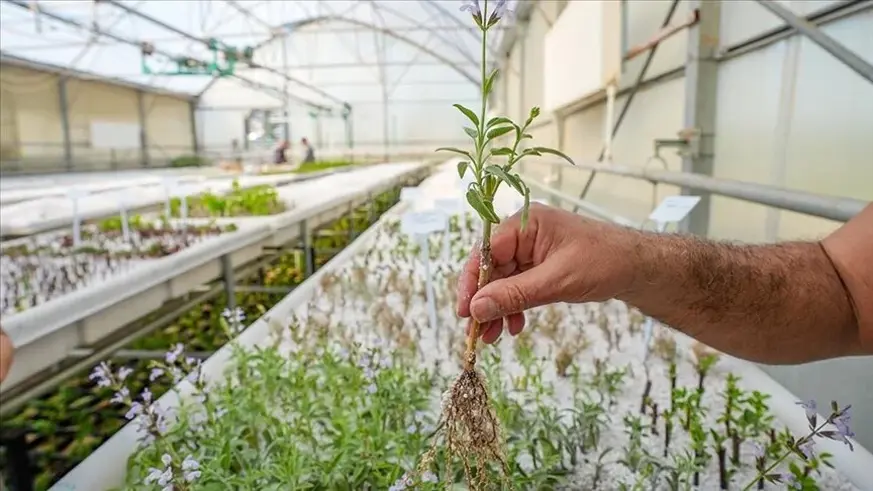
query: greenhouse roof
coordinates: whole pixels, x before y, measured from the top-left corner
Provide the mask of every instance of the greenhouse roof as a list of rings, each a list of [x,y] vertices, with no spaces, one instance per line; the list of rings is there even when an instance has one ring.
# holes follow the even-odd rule
[[[412,82],[474,87],[479,82],[480,36],[469,14],[461,11],[459,0],[376,0],[264,1],[242,0],[1,0],[0,5],[0,31],[5,55],[168,91],[198,95],[209,89],[217,78],[208,72],[177,74],[186,68],[185,59],[196,68],[213,61],[226,68],[225,52],[229,47],[242,59],[231,72],[220,78],[278,97],[288,96],[312,107],[329,107],[353,102],[363,94],[354,88],[374,73],[383,91]],[[504,22],[489,33],[489,59],[494,62],[508,24]],[[514,10],[517,0],[509,0],[509,8]]]

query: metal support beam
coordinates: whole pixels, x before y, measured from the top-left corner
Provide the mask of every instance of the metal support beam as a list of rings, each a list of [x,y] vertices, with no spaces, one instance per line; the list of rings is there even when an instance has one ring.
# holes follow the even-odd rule
[[[67,87],[68,78],[62,75],[58,80],[59,107],[61,119],[64,159],[65,165],[68,171],[72,171],[73,167],[72,144],[70,131],[69,110]]]
[[[348,233],[348,242],[351,243],[354,239],[356,234],[355,227],[354,222],[355,224],[355,209],[352,201],[349,202],[348,211],[349,228]]]
[[[757,0],[759,4],[815,43],[868,81],[873,83],[873,65],[856,54],[831,37],[824,33],[811,23],[801,18],[783,6],[772,0]]]
[[[274,287],[259,285],[237,285],[235,289],[237,292],[244,293],[260,293],[283,294],[291,293],[294,289],[294,287]]]
[[[830,196],[754,183],[686,173],[618,165],[591,164],[582,162],[576,162],[576,167],[585,170],[647,181],[653,184],[666,184],[754,203],[841,222],[847,221],[859,213],[870,202],[856,199]],[[554,166],[566,166],[566,161],[542,161]]]
[[[164,359],[167,353],[165,350],[146,350],[122,349],[109,354],[112,359],[123,360],[151,360]],[[215,354],[211,351],[184,351],[181,356],[204,360]],[[75,357],[91,357],[98,351],[90,348],[75,349],[70,351],[70,356]]]
[[[144,95],[144,91],[137,91],[137,104],[138,120],[140,128],[140,137],[139,135],[140,145],[141,163],[143,167],[149,167],[150,163],[148,148],[147,116],[145,108]]]
[[[48,11],[41,11],[40,15],[87,32],[139,49],[142,45],[141,41],[130,39],[80,21]],[[242,76],[235,74],[231,76],[246,86],[270,95],[284,101],[287,96],[278,89],[270,85],[258,82]],[[28,11],[32,8],[29,1],[22,0],[2,0],[5,2]],[[311,106],[323,109],[331,109],[327,106],[294,95],[294,99]],[[153,53],[169,58],[177,58],[181,55],[156,48]],[[125,9],[135,10],[125,6]]]
[[[132,7],[126,5],[116,0],[98,0],[102,3],[106,3],[114,6],[128,13],[136,16],[153,24],[183,37],[191,41],[196,42],[208,47],[210,43],[208,39],[200,38],[195,36],[188,32],[173,26],[156,18],[146,14]],[[313,85],[290,76],[277,70],[252,62],[248,64],[253,68],[260,68],[275,75],[282,77],[285,81],[294,83],[338,104],[342,104],[346,102],[328,93]]]
[[[307,221],[303,220],[300,224],[300,235],[302,239],[302,244],[304,268],[304,278],[308,278],[314,273],[314,255],[312,245],[312,236],[309,229]]]
[[[192,144],[192,148],[194,155],[200,155],[200,147],[198,134],[197,119],[196,115],[198,102],[197,100],[189,101],[189,113],[191,133]]]
[[[232,311],[236,308],[235,287],[235,281],[233,268],[231,258],[228,254],[221,257],[221,262],[224,287],[227,303],[227,308]]]
[[[689,151],[682,156],[682,168],[683,172],[707,176],[713,176],[716,114],[718,63],[717,57],[720,22],[721,1],[691,0],[688,8],[699,10],[699,21],[688,29],[688,47],[685,72],[685,103],[684,132],[689,132]],[[711,203],[710,193],[700,193],[701,201],[683,224],[683,230],[705,237],[708,233]],[[690,194],[695,191],[688,187],[682,187],[682,194]]]
[[[656,44],[647,51],[647,55],[634,83],[614,123],[612,130],[612,137],[615,137],[638,91],[642,85],[651,64],[656,54],[660,44]],[[668,9],[665,17],[661,25],[661,29],[666,28],[671,22],[679,4],[679,0],[673,0]],[[596,176],[596,172],[591,172],[579,196],[580,200],[585,198],[591,187]],[[604,144],[598,158],[598,162],[602,161],[605,157],[608,150]],[[574,205],[573,212],[577,212],[579,208]]]

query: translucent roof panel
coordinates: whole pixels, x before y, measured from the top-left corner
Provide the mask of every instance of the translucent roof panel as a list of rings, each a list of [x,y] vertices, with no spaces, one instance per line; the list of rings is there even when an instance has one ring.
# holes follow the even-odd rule
[[[303,104],[334,107],[344,102],[361,103],[383,96],[381,85],[388,87],[394,99],[421,97],[422,90],[413,87],[427,81],[448,91],[447,98],[456,95],[449,86],[474,86],[479,77],[480,39],[469,15],[460,11],[460,0],[325,0],[321,1],[185,0],[4,0],[0,5],[0,33],[3,53],[23,58],[177,92],[200,93],[216,84],[211,77],[143,74],[142,42],[152,43],[156,52],[146,62],[153,73],[175,68],[174,57],[187,57],[209,61],[212,57],[205,40],[216,39],[223,45],[255,48],[254,60],[258,67],[238,70],[234,82],[241,86],[256,87],[259,92],[281,96],[286,90]],[[488,45],[493,55],[503,31],[496,29]],[[364,82],[356,86],[347,82],[369,80],[375,76],[379,83],[375,89]]]

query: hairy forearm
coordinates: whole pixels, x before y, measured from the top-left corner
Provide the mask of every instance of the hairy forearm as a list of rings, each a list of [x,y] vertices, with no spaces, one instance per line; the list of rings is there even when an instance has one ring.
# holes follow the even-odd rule
[[[709,242],[686,236],[639,235],[632,248],[636,271],[632,286],[622,299],[648,315],[715,348],[738,357],[771,364],[797,363],[860,353],[857,321],[845,285],[819,242],[802,242],[751,246]]]

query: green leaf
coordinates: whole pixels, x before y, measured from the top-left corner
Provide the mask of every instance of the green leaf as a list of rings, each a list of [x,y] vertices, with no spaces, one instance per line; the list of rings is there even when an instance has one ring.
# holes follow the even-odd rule
[[[534,147],[534,149],[541,153],[552,154],[560,157],[568,161],[570,164],[575,165],[575,163],[570,157],[563,153],[557,150],[546,147]]]
[[[457,164],[457,170],[459,177],[459,178],[463,178],[467,169],[470,164],[471,163],[466,161],[462,161]]]
[[[471,154],[467,151],[452,147],[441,147],[434,150],[437,151],[446,151],[462,155],[463,156],[467,157],[472,160],[474,160]]]
[[[470,136],[472,139],[477,140],[479,135],[477,130],[472,128],[466,127],[464,127],[464,130],[468,136]]]
[[[485,174],[494,176],[499,179],[505,182],[517,190],[521,194],[525,194],[520,180],[513,175],[510,174],[500,167],[495,165],[490,165],[485,168]]]
[[[479,119],[474,112],[470,109],[458,103],[452,105],[460,111],[469,119],[473,122],[474,126],[478,127],[480,122],[479,123]]]
[[[515,127],[515,123],[509,119],[505,117],[494,117],[489,120],[486,125],[486,129],[494,126],[500,124],[507,124],[511,125]]]
[[[479,193],[471,189],[467,191],[466,198],[468,202],[480,216],[484,220],[488,221],[495,224],[500,222],[496,214],[491,203],[485,202]]]
[[[492,89],[493,83],[498,72],[498,69],[495,68],[491,73],[486,79],[483,88],[483,98],[487,98],[490,93]]]
[[[521,155],[524,156],[534,155],[535,156],[541,156],[542,154],[535,148],[528,148],[523,151]]]
[[[498,147],[500,148],[495,148],[491,150],[491,155],[498,156],[507,155],[511,155],[513,154],[513,150],[511,148],[507,147]]]
[[[515,129],[511,126],[503,126],[499,127],[490,130],[487,134],[487,140],[491,140],[500,136],[504,135]]]

